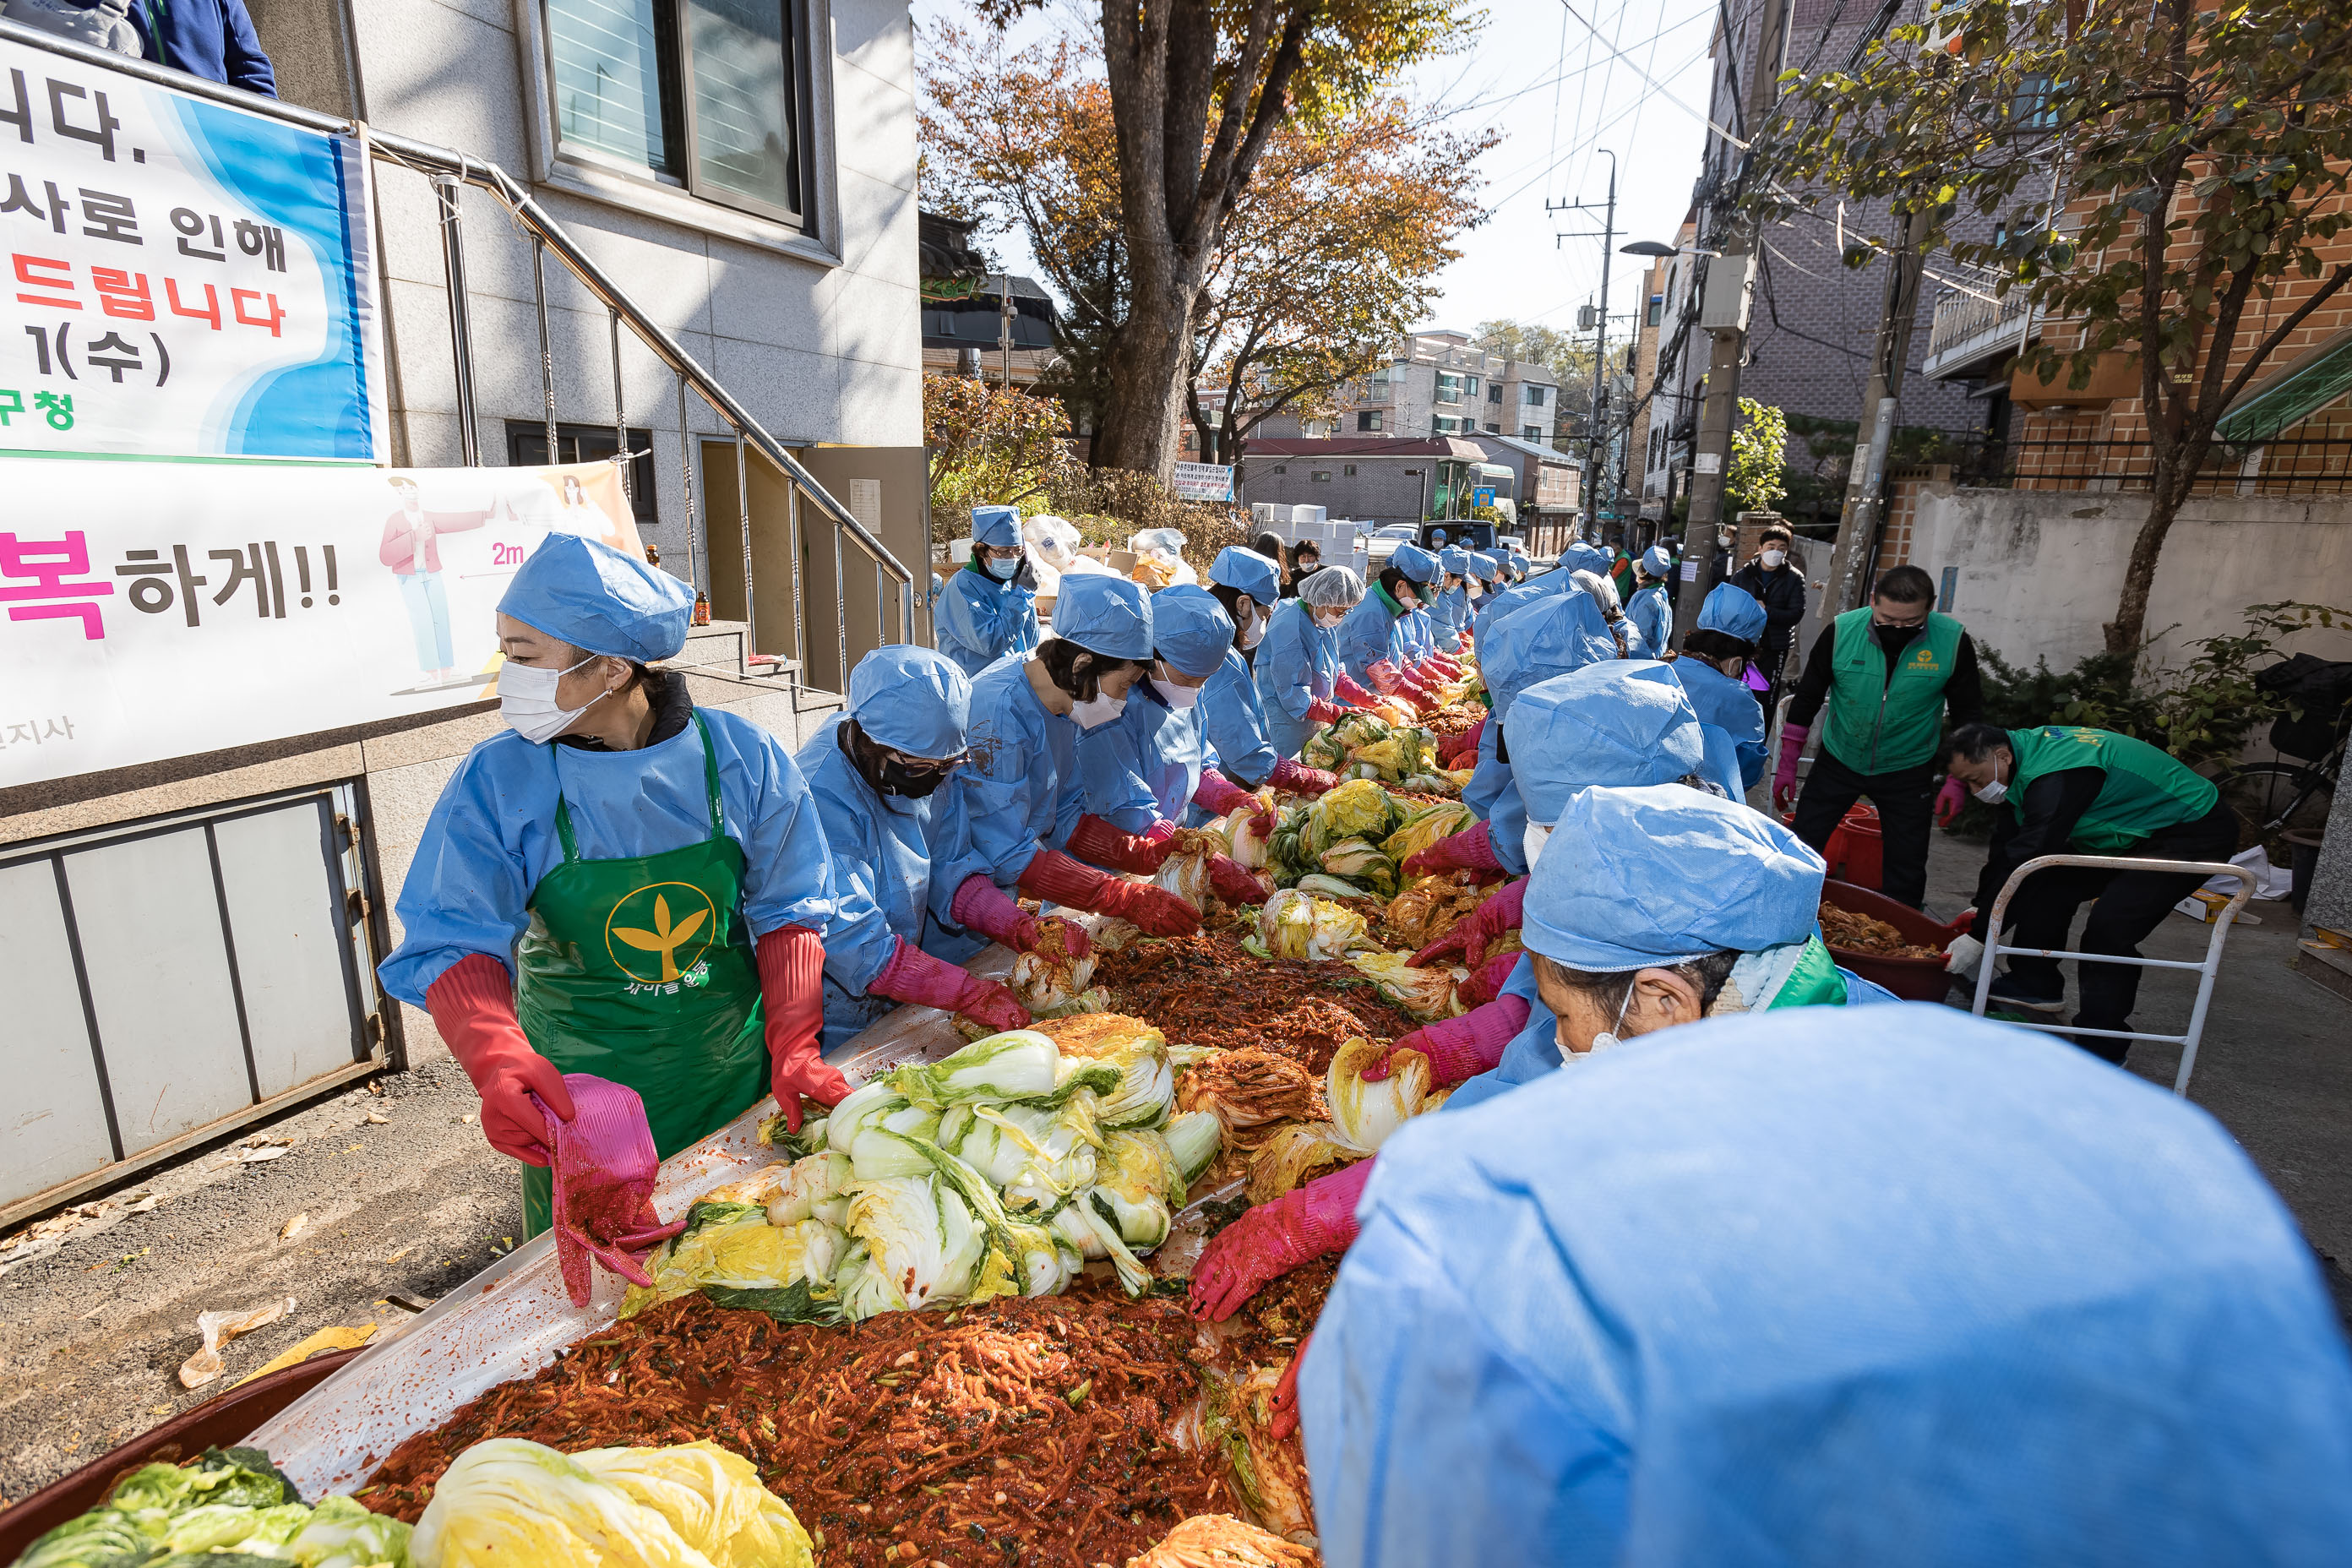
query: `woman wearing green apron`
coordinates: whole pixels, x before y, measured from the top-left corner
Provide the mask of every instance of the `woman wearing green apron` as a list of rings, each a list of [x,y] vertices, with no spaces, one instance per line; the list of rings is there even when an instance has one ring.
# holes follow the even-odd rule
[[[591,540],[551,533],[518,573],[499,604],[501,714],[513,728],[473,748],[442,792],[396,903],[404,940],[380,969],[387,992],[425,1009],[482,1097],[482,1127],[492,1146],[523,1163],[527,1232],[551,1225],[547,1112],[568,1123],[574,1113],[562,1075],[591,1074],[636,1090],[662,1159],[727,1124],[772,1090],[796,1129],[803,1095],[829,1107],[848,1086],[821,1058],[823,930],[831,907],[829,857],[815,807],[785,745],[747,720],[694,708],[681,676],[646,666],[675,656],[684,645],[693,596],[676,578]]]

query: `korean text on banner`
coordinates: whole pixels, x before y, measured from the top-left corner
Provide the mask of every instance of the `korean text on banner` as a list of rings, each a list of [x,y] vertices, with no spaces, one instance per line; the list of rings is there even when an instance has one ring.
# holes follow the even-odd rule
[[[389,454],[365,153],[357,138],[309,131],[0,38],[0,451],[384,462]]]
[[[1230,501],[1233,498],[1233,467],[1180,462],[1174,465],[1172,489],[1178,499],[1195,501]]]
[[[193,466],[101,460],[66,463],[0,456],[0,490],[11,502],[0,518],[0,788],[414,715],[492,697],[499,660],[494,607],[520,566],[552,531],[584,534],[632,553],[643,552],[616,465],[607,461],[553,468],[401,470],[332,465]]]

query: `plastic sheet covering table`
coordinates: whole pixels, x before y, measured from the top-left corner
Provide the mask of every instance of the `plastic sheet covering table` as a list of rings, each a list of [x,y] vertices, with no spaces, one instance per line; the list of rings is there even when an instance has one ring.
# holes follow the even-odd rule
[[[542,1233],[437,1300],[396,1339],[367,1348],[324,1383],[256,1430],[245,1441],[265,1449],[306,1498],[352,1491],[406,1437],[441,1424],[467,1403],[496,1385],[531,1374],[553,1360],[558,1352],[614,1321],[626,1286],[610,1272],[598,1268],[589,1307],[572,1307],[559,1273],[551,1235]],[[664,1220],[679,1216],[698,1194],[782,1157],[757,1139],[759,1125],[777,1110],[771,1097],[728,1126],[663,1163],[654,1200]],[[963,1044],[946,1011],[908,1005],[896,1009],[828,1058],[854,1085],[903,1063],[943,1058]],[[973,973],[1000,981],[1010,974],[1013,954],[992,944],[966,965]]]

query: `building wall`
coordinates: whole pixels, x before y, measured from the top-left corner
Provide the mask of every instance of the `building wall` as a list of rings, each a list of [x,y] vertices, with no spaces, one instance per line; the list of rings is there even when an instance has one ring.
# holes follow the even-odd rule
[[[2037,657],[2062,669],[2105,647],[2102,626],[2114,614],[2132,540],[2148,510],[2147,496],[1966,489],[1930,482],[1916,488],[1909,560],[1937,578],[1955,571],[1951,612],[1966,623],[1979,643],[2030,668]],[[2291,500],[2257,497],[2192,498],[2167,537],[2152,589],[2147,626],[2157,634],[2151,657],[2158,664],[2179,665],[2196,638],[2241,631],[2244,606],[2290,598],[2335,605],[2352,604],[2352,499]],[[2352,658],[2352,627],[2305,634],[2294,646],[2324,658]]]
[[[1375,435],[1423,439],[1433,434],[1433,418],[1438,416],[1471,419],[1475,432],[1522,437],[1526,426],[1539,426],[1542,433],[1534,438],[1548,443],[1557,426],[1559,394],[1556,379],[1545,367],[1489,353],[1470,344],[1466,335],[1456,331],[1412,334],[1402,340],[1384,383],[1366,383],[1342,389],[1334,398],[1333,435],[1343,437]],[[1452,404],[1436,401],[1439,374],[1478,376],[1479,392]],[[1359,428],[1359,414],[1378,409],[1383,424],[1377,433]],[[1528,387],[1545,388],[1542,406],[1529,409],[1523,401]],[[1297,434],[1295,422],[1278,433],[1270,422],[1258,435]],[[1488,401],[1492,387],[1501,388],[1500,401]]]
[[[1240,475],[1248,501],[1324,506],[1330,519],[1367,521],[1376,525],[1420,522],[1436,458],[1244,457]]]

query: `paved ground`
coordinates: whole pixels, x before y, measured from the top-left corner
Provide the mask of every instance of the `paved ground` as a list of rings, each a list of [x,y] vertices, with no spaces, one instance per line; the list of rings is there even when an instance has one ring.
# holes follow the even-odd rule
[[[321,1326],[405,1321],[389,1291],[433,1299],[520,1240],[520,1200],[509,1165],[480,1140],[472,1090],[455,1066],[444,1059],[285,1119],[265,1132],[294,1140],[285,1157],[243,1165],[220,1150],[147,1179],[161,1203],[148,1212],[108,1216],[29,1260],[0,1253],[0,1500],[16,1500],[235,1381]],[[2295,931],[2284,905],[2253,906],[2264,924],[2231,932],[2191,1095],[2231,1129],[2290,1205],[2322,1257],[2352,1262],[2352,1008],[2286,967]],[[207,1309],[241,1310],[291,1295],[299,1308],[287,1321],[232,1343],[223,1381],[194,1394],[180,1388],[174,1369],[197,1348],[196,1314]],[[1930,867],[1930,909],[1948,917],[1969,902],[1982,847],[1937,836]],[[2193,978],[2159,971],[2144,984],[2139,1019],[2147,1027],[2185,1020]],[[2151,956],[2200,956],[2208,929],[2175,915],[2150,942]],[[2130,1068],[2168,1086],[2177,1062],[2170,1048],[2140,1047]],[[2333,1268],[2339,1303],[2352,1310],[2352,1279]],[[278,1233],[299,1213],[309,1220],[290,1241]]]

